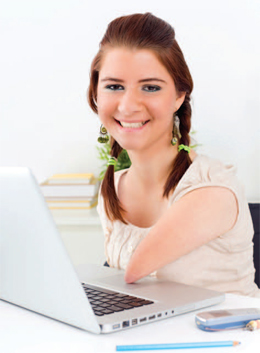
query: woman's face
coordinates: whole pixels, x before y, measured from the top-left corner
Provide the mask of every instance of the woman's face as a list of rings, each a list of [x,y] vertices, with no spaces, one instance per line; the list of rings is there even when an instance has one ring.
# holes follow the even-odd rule
[[[107,129],[110,135],[124,148],[128,150],[142,150],[151,146],[156,147],[165,146],[169,146],[172,137],[173,121],[174,112],[179,109],[185,97],[184,93],[180,95],[177,93],[174,82],[167,70],[160,62],[152,51],[145,49],[137,50],[119,47],[108,50],[103,58],[100,71],[97,92],[97,100],[98,112],[101,122]]]

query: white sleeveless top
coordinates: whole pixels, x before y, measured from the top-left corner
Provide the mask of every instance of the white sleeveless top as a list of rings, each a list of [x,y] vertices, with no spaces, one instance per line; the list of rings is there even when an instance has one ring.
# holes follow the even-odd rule
[[[230,189],[237,198],[239,210],[237,221],[231,230],[206,244],[160,269],[152,274],[158,278],[171,281],[175,281],[191,285],[199,286],[215,290],[237,294],[260,297],[260,290],[254,282],[253,245],[252,240],[254,232],[250,213],[243,189],[235,175],[235,168],[230,165],[225,165],[219,161],[203,155],[197,155],[193,162],[183,176],[169,199],[169,206],[191,191],[202,187],[213,186],[221,186]],[[105,236],[105,252],[108,264],[113,267],[125,270],[134,251],[139,243],[147,235],[151,228],[141,228],[131,224],[125,224],[119,221],[111,222],[107,217],[104,208],[102,196],[100,194],[97,208]],[[115,187],[117,192],[119,178],[128,170],[122,170],[115,173]]]

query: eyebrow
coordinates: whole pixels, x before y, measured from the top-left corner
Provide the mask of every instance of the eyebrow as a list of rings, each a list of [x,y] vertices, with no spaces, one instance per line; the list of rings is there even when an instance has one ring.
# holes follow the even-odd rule
[[[150,78],[148,78],[140,80],[137,82],[141,83],[153,81],[165,83],[167,82],[163,80],[158,78],[152,77]],[[123,83],[124,82],[123,80],[111,77],[106,77],[102,79],[101,82],[111,81],[119,83]]]

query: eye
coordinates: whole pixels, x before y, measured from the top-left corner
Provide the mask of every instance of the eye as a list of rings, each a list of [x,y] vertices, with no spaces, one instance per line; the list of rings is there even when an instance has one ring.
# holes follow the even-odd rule
[[[109,90],[115,91],[119,90],[123,90],[124,89],[122,85],[116,84],[109,84],[111,85],[107,85],[105,88]]]
[[[149,92],[155,92],[161,90],[161,87],[160,87],[156,85],[147,85],[143,87],[143,90]]]

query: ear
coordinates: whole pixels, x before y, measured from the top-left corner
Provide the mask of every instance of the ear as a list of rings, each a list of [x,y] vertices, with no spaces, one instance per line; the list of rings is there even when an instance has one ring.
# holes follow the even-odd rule
[[[176,97],[175,110],[176,108],[175,112],[176,111],[180,108],[184,101],[185,100],[186,92],[179,92],[177,98]]]

